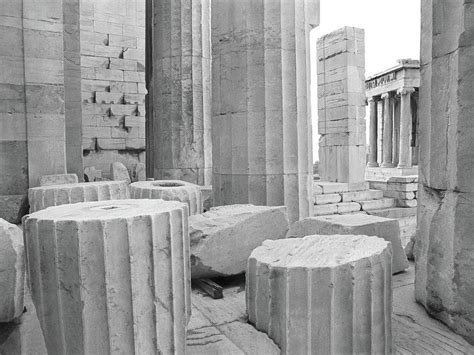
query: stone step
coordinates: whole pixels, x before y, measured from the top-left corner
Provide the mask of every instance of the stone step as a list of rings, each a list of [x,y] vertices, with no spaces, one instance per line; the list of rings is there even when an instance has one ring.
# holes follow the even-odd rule
[[[397,203],[395,199],[391,198],[381,198],[383,199],[371,200],[363,201],[359,201],[362,207],[362,210],[366,211],[387,208],[396,207]]]
[[[416,216],[417,210],[417,208],[407,208],[397,207],[394,207],[390,208],[386,208],[370,210],[367,214],[388,218],[393,218],[397,219],[402,218],[414,216]]]
[[[384,192],[381,190],[367,190],[365,191],[359,191],[343,193],[342,196],[342,202],[353,202],[370,200],[381,199],[384,197]]]

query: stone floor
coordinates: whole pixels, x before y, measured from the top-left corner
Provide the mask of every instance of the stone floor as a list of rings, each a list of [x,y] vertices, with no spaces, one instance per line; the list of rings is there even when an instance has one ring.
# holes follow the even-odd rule
[[[244,281],[243,277],[227,281],[221,285],[225,286],[224,298],[220,300],[214,300],[196,290],[193,291],[193,316],[189,324],[188,337],[188,354],[279,354],[278,347],[267,337],[246,323]],[[441,323],[427,316],[423,308],[415,303],[413,294],[414,280],[414,272],[412,264],[407,272],[394,276],[393,283],[393,354],[474,354],[474,347],[452,332]],[[19,322],[8,324],[0,324],[0,354],[4,355],[17,354],[46,354],[43,340],[34,308],[28,295],[26,304],[27,310]]]

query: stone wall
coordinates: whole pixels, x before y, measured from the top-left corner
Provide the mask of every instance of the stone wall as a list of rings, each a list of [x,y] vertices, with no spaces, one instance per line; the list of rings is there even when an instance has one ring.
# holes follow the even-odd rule
[[[474,238],[474,127],[473,123],[474,107],[473,93],[474,73],[474,9],[471,1],[455,0],[422,0],[421,78],[420,95],[420,157],[418,225],[415,247],[416,272],[415,279],[416,300],[423,304],[429,313],[441,320],[472,343],[474,343]]]
[[[77,59],[74,55],[79,47],[79,37],[73,26],[78,23],[78,0],[52,0],[40,3],[34,0],[12,1],[2,0],[0,4],[2,11],[0,17],[0,43],[2,47],[0,59],[0,216],[12,221],[16,217],[21,201],[26,194],[27,188],[37,186],[42,175],[66,172],[66,146],[70,155],[70,164],[82,170],[80,148],[71,137],[66,137],[66,127],[76,126],[80,115],[80,108],[72,102],[65,107],[65,99],[74,95],[74,86],[77,81]]]
[[[145,0],[81,0],[81,56],[82,78],[82,117],[84,166],[95,166],[107,175],[111,161],[120,161],[130,168],[139,161],[145,162]]]

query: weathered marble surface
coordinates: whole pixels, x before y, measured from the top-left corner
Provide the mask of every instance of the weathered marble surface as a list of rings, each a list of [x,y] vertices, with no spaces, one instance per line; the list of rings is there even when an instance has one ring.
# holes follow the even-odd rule
[[[168,201],[179,201],[188,204],[189,214],[192,215],[202,213],[203,208],[202,203],[202,195],[200,187],[197,185],[183,181],[177,180],[155,180],[153,181],[143,181],[130,184],[130,193],[132,198],[139,199],[143,199],[147,198],[152,199],[162,199]]]
[[[79,182],[78,177],[76,174],[59,174],[55,175],[46,175],[41,177],[40,180],[40,186],[45,186],[63,184],[72,184],[77,183]]]
[[[73,184],[66,184],[43,186],[29,189],[28,193],[28,197],[30,205],[30,212],[35,212],[53,206],[83,202],[111,200],[118,200],[130,198],[129,186],[127,182],[123,181],[100,181],[98,182],[92,182]]]
[[[309,97],[310,79],[309,34],[311,29],[319,24],[319,0],[234,1],[226,0],[212,1],[213,100],[212,116],[213,164],[213,188],[215,205],[225,205],[243,203],[277,206],[286,205],[291,223],[310,215],[312,180],[311,121]]]
[[[474,50],[474,8],[471,1],[458,0],[447,2],[435,0],[423,0],[422,6],[421,78],[420,95],[420,167],[418,198],[419,202],[417,238],[415,245],[416,275],[415,289],[417,301],[423,304],[429,313],[439,319],[474,344],[474,237],[474,127],[473,123],[474,103],[473,96]]]
[[[23,234],[20,228],[15,225],[9,223],[0,218],[0,323],[9,322],[20,316],[23,312],[25,277],[25,256],[23,240]]]
[[[169,179],[181,180],[200,185],[209,185],[212,179],[211,102],[211,0],[164,0],[149,2],[149,43],[147,47],[147,70],[151,76],[148,81],[149,99],[151,110],[148,115],[150,121],[149,140],[151,140],[147,154],[151,151],[152,157],[148,161],[153,178],[163,180]]]
[[[247,267],[247,260],[253,250],[268,239],[277,239],[284,238],[288,230],[288,218],[285,207],[275,207],[244,205],[231,205],[211,208],[209,212],[203,214],[191,216],[189,220],[189,225],[191,249],[191,269],[193,278],[236,275],[245,272]]]
[[[181,354],[185,353],[186,327],[190,314],[189,242],[187,226],[188,213],[186,204],[174,201],[152,200],[122,200],[91,202],[53,207],[29,215],[24,222],[24,228],[32,296],[49,354],[95,354],[124,353],[131,354],[176,353]]]
[[[365,89],[365,53],[364,30],[353,27],[345,27],[317,39],[318,104],[318,132],[321,136],[319,141],[320,169],[321,180],[335,182],[364,182],[366,158]]]
[[[282,354],[340,354],[361,353],[390,354],[392,350],[391,317],[392,313],[391,245],[381,238],[351,235],[314,235],[301,238],[296,238],[264,242],[262,246],[255,249],[249,258],[246,285],[246,299],[249,321],[258,329],[268,334],[281,348]]]
[[[310,217],[294,223],[288,232],[287,237],[292,238],[318,234],[323,235],[342,234],[347,235],[362,235],[381,237],[392,244],[392,272],[397,273],[403,271],[408,267],[408,263],[406,255],[402,245],[400,231],[399,222],[395,219],[386,218],[364,214],[357,214],[355,215],[338,215],[328,216]]]

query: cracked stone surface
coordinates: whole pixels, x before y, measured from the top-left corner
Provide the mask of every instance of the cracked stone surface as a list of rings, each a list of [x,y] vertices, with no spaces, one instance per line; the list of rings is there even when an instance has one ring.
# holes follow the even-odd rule
[[[120,353],[134,354],[171,353],[184,353],[186,337],[186,327],[190,314],[189,242],[187,226],[188,213],[186,204],[175,201],[151,200],[118,200],[82,203],[53,207],[29,215],[24,222],[24,227],[32,297],[42,328],[47,350],[50,354],[75,353],[97,354]]]
[[[246,272],[247,260],[253,249],[261,245],[264,240],[284,238],[288,230],[288,219],[285,206],[274,207],[247,205],[231,205],[211,208],[209,212],[203,214],[191,216],[189,220],[189,226],[191,249],[191,269],[193,278],[235,275]]]
[[[0,218],[0,322],[9,322],[21,315],[23,311],[24,297],[25,261],[23,238],[23,234],[20,228],[13,224],[11,224]]]
[[[387,354],[392,352],[392,335],[391,331],[392,297],[391,244],[381,238],[356,235],[314,235],[301,238],[265,241],[262,245],[254,250],[249,258],[246,285],[246,300],[249,322],[259,330],[268,334],[281,348],[282,354],[339,354],[362,353]]]

